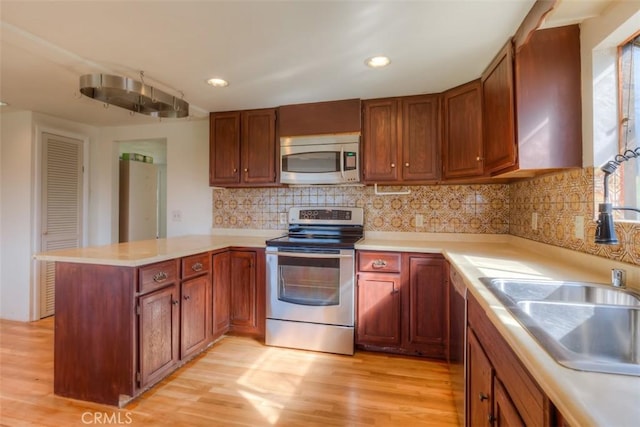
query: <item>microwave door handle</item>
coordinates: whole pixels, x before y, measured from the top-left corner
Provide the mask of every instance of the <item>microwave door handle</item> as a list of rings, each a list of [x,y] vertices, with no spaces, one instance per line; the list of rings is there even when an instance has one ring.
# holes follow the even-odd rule
[[[344,146],[341,146],[340,159],[340,170],[343,181],[344,181],[345,177],[345,173],[344,156]]]

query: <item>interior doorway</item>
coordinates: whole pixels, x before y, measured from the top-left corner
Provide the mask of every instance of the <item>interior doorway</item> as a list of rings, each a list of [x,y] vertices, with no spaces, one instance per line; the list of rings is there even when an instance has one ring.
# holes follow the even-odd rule
[[[133,192],[134,199],[145,200],[145,203],[155,203],[157,229],[156,238],[165,238],[167,231],[167,150],[165,137],[155,139],[146,139],[117,141],[120,162],[139,162],[133,166],[154,165],[153,169],[157,171],[157,183],[155,191],[147,182],[137,189],[127,186]],[[127,232],[122,228],[136,228],[133,224],[119,218],[118,222],[120,241],[137,240],[137,234]],[[121,214],[134,221],[136,216],[145,215],[150,213],[139,214],[127,208],[127,212]],[[157,191],[155,201],[151,202],[149,195],[143,192]],[[125,209],[126,202],[120,202],[120,208]],[[120,194],[120,200],[125,196],[121,189]],[[144,193],[138,193],[139,198],[135,198],[135,191]],[[120,188],[120,178],[118,178],[118,188]]]
[[[41,136],[41,161],[40,206],[40,247],[42,251],[75,248],[80,247],[83,242],[83,216],[84,196],[83,185],[84,141],[77,139],[43,132]],[[55,314],[55,262],[43,262],[38,272],[39,292],[39,317],[43,318]]]

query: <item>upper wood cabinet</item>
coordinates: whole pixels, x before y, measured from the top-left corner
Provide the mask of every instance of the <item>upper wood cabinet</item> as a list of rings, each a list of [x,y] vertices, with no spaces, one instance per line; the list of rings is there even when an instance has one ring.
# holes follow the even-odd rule
[[[361,108],[359,99],[344,100],[286,105],[278,108],[278,127],[280,136],[296,136],[341,133],[361,132]]]
[[[515,54],[515,78],[518,148],[518,170],[525,172],[522,176],[527,176],[526,171],[545,170],[582,166],[582,126],[580,48],[580,36],[578,24],[535,31],[530,38]]]
[[[444,180],[483,176],[483,171],[482,100],[482,85],[479,79],[449,90],[443,93],[443,108],[442,173]]]
[[[510,40],[501,50],[482,75],[483,135],[484,146],[482,158],[484,163],[484,170],[488,175],[516,165],[517,149],[516,151],[513,67],[513,47]]]
[[[582,166],[580,38],[578,25],[567,26],[533,31],[528,38],[515,52],[511,41],[506,44],[483,74],[482,79],[484,170],[485,174],[509,177],[525,177],[558,169]]]
[[[241,186],[261,186],[277,184],[277,172],[276,109],[261,109],[256,110],[215,113],[211,113],[210,118],[210,185],[226,187]]]
[[[384,183],[388,184],[403,183],[419,184],[436,182],[440,176],[440,159],[439,155],[440,139],[440,112],[438,95],[420,95],[397,98],[374,99],[363,101],[363,181],[367,183]]]

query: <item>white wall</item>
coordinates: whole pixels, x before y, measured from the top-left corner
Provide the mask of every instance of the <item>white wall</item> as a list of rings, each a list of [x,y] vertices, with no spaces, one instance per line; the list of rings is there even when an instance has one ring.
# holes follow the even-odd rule
[[[104,185],[100,189],[100,196],[103,201],[111,200],[111,207],[101,213],[110,212],[110,219],[102,214],[97,225],[102,230],[97,237],[101,243],[117,242],[118,194],[117,182],[118,162],[117,141],[144,139],[167,139],[167,237],[191,234],[210,234],[212,224],[211,189],[208,184],[209,174],[209,127],[208,120],[185,120],[145,125],[103,128],[99,150],[93,152],[94,163],[104,170],[96,171]],[[181,211],[181,221],[172,221],[172,211]],[[106,241],[106,229],[110,229],[110,240]],[[105,187],[108,183],[114,183],[109,190]],[[112,158],[111,163],[103,160],[107,158]]]
[[[1,131],[0,146],[2,167],[0,169],[0,193],[2,197],[0,223],[0,318],[25,321],[34,319],[38,316],[37,305],[37,284],[34,272],[36,265],[31,256],[39,250],[40,243],[38,234],[39,184],[40,133],[45,131],[89,141],[97,136],[97,129],[92,127],[31,112],[13,112],[0,114],[0,125]]]
[[[118,154],[116,141],[151,138],[166,139],[168,163],[167,174],[167,211],[180,210],[182,214],[181,222],[168,221],[167,236],[191,234],[210,234],[212,221],[211,190],[208,185],[208,120],[196,120],[165,122],[150,125],[104,128],[97,128],[40,114],[28,112],[0,114],[0,194],[2,198],[0,205],[0,318],[24,321],[33,320],[37,317],[37,285],[34,278],[32,255],[39,250],[38,239],[35,235],[39,185],[37,181],[39,132],[46,131],[89,141],[89,163],[88,167],[89,179],[88,235],[87,244],[93,246],[117,242],[118,202]]]
[[[2,199],[0,222],[0,244],[1,248],[0,263],[0,317],[15,320],[29,320],[31,316],[31,252],[32,222],[31,212],[32,194],[32,163],[34,148],[32,132],[32,112],[15,112],[0,114],[0,148],[1,154],[0,184]]]
[[[583,121],[583,163],[585,167],[602,165],[616,154],[615,149],[616,145],[610,142],[618,140],[617,98],[610,96],[617,92],[616,47],[640,29],[640,1],[628,2],[616,1],[600,16],[581,23],[581,50]]]

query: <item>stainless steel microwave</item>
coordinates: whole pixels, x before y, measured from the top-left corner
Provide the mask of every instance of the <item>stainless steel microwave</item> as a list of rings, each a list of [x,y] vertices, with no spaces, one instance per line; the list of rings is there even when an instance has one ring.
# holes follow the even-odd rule
[[[350,133],[348,134],[340,134],[288,137],[281,137],[280,142],[280,182],[286,184],[339,184],[358,183],[360,179],[360,133]]]

